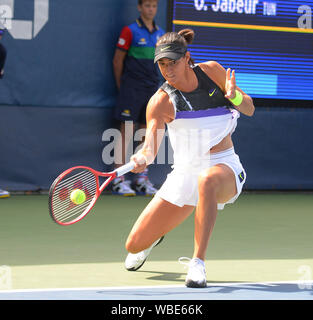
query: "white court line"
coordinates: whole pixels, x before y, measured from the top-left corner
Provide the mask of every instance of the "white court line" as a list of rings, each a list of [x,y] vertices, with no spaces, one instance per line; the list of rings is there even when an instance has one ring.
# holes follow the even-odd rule
[[[172,286],[166,285],[157,285],[155,286],[138,286],[112,287],[88,287],[76,288],[78,287],[72,288],[55,288],[35,289],[18,289],[4,290],[0,290],[0,293],[4,292],[9,293],[16,293],[35,292],[44,292],[65,291],[79,291],[100,290],[120,290],[139,289],[143,289],[164,288],[171,288],[184,287],[184,285],[170,285]]]
[[[0,290],[0,294],[3,293],[23,293],[42,292],[71,291],[86,291],[95,290],[95,291],[102,290],[117,290],[115,291],[124,290],[155,289],[159,289],[182,288],[188,288],[184,285],[157,285],[153,286],[133,286],[115,287],[93,287],[71,288],[55,288],[33,289],[20,289]],[[202,289],[206,289],[210,287],[233,286],[239,286],[248,285],[246,286],[260,285],[275,286],[278,284],[290,284],[305,285],[309,285],[313,286],[313,280],[305,281],[298,280],[296,281],[289,281],[267,282],[242,282],[238,283],[236,282],[222,283],[224,282],[218,283],[207,283],[207,288]]]

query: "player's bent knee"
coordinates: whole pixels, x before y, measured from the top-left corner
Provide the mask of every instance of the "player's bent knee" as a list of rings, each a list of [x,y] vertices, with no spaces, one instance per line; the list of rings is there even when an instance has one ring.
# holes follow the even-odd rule
[[[219,185],[219,179],[208,170],[207,170],[203,172],[202,172],[199,177],[198,180],[198,184],[199,194],[201,194],[203,193],[207,195],[212,194],[210,195],[215,195],[218,187]]]

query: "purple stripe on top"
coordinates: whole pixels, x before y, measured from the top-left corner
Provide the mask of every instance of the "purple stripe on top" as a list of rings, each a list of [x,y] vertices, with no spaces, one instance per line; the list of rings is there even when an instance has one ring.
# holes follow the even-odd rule
[[[230,114],[231,112],[228,108],[222,107],[219,107],[210,109],[205,110],[191,111],[177,111],[176,115],[176,119],[180,119],[197,118],[213,116],[217,116],[221,115]]]

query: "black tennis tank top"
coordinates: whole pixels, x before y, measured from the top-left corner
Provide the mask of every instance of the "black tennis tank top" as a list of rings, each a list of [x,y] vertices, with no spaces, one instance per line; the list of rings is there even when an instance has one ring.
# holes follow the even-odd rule
[[[218,85],[214,81],[210,79],[207,75],[198,65],[192,68],[197,77],[198,81],[198,87],[194,91],[190,92],[184,92],[177,89],[172,86],[166,82],[160,88],[165,91],[172,99],[172,103],[174,99],[176,111],[204,110],[212,108],[223,107],[227,106],[231,107],[232,105],[229,100],[224,97],[224,94]],[[173,95],[175,97],[173,100]]]

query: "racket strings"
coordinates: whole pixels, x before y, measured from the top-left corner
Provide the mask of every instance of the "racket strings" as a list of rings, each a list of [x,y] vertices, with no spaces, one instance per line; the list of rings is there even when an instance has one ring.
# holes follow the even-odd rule
[[[53,214],[54,218],[58,221],[62,223],[67,223],[79,218],[88,208],[97,194],[97,177],[90,171],[86,169],[76,169],[69,173],[55,185],[52,195],[52,202],[51,200]],[[80,189],[86,194],[86,199],[83,203],[79,204],[74,204],[70,198],[71,192],[76,189]]]

